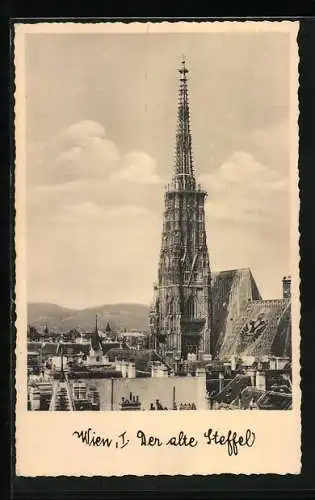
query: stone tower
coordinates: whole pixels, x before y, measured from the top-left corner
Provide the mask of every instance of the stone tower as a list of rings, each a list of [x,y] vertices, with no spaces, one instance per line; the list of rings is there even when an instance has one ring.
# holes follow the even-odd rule
[[[176,140],[176,156],[173,177],[165,192],[165,206],[161,247],[158,272],[158,282],[155,286],[155,295],[150,317],[152,347],[168,359],[187,359],[188,353],[193,353],[200,357],[205,353],[210,354],[211,349],[210,342],[212,316],[211,297],[211,276],[206,237],[204,203],[207,194],[196,181],[194,172],[192,152],[187,81],[188,70],[183,60],[180,70],[178,114]]]

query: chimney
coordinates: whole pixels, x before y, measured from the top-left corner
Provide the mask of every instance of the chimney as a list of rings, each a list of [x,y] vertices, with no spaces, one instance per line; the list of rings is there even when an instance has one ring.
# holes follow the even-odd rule
[[[136,367],[134,362],[129,362],[128,367],[128,378],[136,378]]]
[[[224,375],[221,371],[219,374],[219,392],[222,392],[223,388]]]
[[[234,371],[236,370],[236,355],[233,355],[231,358],[231,370]]]
[[[283,292],[283,299],[291,299],[291,276],[286,276],[282,278]]]
[[[257,371],[256,374],[256,388],[261,390],[266,391],[266,375],[264,371]]]

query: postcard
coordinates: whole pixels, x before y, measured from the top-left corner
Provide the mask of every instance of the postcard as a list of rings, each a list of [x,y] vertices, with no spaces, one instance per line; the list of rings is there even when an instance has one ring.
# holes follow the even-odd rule
[[[14,30],[15,118],[16,159],[15,163],[16,341],[16,475],[29,477],[81,476],[255,474],[299,474],[301,469],[299,288],[298,93],[298,22],[115,22],[58,22],[15,23]]]

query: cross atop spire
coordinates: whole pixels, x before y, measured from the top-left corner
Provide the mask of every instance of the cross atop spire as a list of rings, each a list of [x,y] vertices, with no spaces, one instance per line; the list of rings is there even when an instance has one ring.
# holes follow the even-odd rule
[[[186,58],[184,54],[182,57],[181,65],[182,65],[180,69],[178,70],[181,75],[183,75],[183,78],[181,78],[181,81],[186,80],[187,80],[186,74],[190,72],[189,71],[186,67]]]
[[[179,69],[180,77],[178,111],[177,125],[176,142],[176,152],[175,169],[172,182],[175,189],[184,190],[194,190],[196,187],[196,182],[194,177],[191,144],[190,119],[189,114],[188,89],[187,84],[187,75],[189,71],[186,66],[186,60],[184,55]]]

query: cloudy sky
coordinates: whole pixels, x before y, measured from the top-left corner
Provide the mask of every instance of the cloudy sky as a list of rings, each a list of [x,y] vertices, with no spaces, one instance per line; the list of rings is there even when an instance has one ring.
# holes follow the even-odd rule
[[[197,176],[209,192],[206,207],[209,255],[213,271],[250,266],[264,298],[281,297],[281,277],[289,272],[289,196],[288,187],[289,165],[289,35],[284,33],[186,34],[31,34],[26,35],[27,246],[27,292],[29,301],[51,302],[77,308],[116,302],[150,303],[152,296],[152,285],[156,278],[162,223],[164,185],[171,179],[174,155],[178,78],[177,69],[184,52],[190,70],[189,83],[193,152]]]

